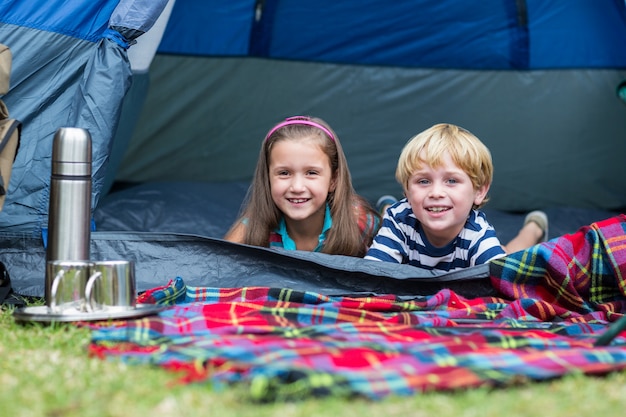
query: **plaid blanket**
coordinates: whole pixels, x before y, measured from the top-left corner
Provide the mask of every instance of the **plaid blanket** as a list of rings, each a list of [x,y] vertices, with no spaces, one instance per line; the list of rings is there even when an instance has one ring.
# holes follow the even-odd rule
[[[265,287],[219,288],[189,287],[180,276],[162,287],[152,289],[141,296],[140,302],[164,304],[170,306],[157,315],[134,320],[86,324],[93,328],[90,352],[102,358],[116,357],[132,363],[154,364],[180,373],[180,382],[245,385],[252,400],[275,401],[322,395],[359,396],[377,399],[390,395],[407,395],[433,390],[447,390],[484,386],[505,386],[522,381],[541,381],[570,373],[601,374],[626,368],[626,334],[618,332],[605,347],[593,344],[626,310],[623,280],[626,262],[626,216],[620,216],[585,227],[574,234],[558,238],[495,262],[492,267],[492,283],[503,296],[466,299],[447,289],[411,300],[400,300],[392,295],[360,298],[326,296],[316,293]]]
[[[626,310],[626,215],[621,215],[583,227],[573,234],[564,236],[497,260],[491,263],[490,272],[492,285],[501,294],[511,300],[521,300],[527,303],[529,299],[534,304],[532,314],[541,320],[551,320],[556,317],[567,318],[574,318],[582,315],[614,320],[616,315],[621,316]]]

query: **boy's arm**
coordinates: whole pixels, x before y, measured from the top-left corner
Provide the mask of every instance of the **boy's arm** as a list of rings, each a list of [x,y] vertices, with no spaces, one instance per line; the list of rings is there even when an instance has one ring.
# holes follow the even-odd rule
[[[471,266],[483,264],[495,259],[507,255],[496,235],[495,229],[492,227],[488,227],[483,234],[472,246],[470,252]]]
[[[383,216],[382,225],[375,236],[371,245],[366,254],[365,259],[384,261],[401,264],[406,262],[407,256],[404,239],[400,239],[405,235],[403,233],[388,209]]]

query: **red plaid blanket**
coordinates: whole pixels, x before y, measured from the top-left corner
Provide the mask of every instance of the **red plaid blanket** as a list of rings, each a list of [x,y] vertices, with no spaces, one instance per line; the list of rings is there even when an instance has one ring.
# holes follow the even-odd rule
[[[576,232],[494,261],[490,268],[492,284],[496,290],[511,300],[533,301],[532,315],[542,320],[551,320],[556,317],[567,318],[574,318],[582,315],[612,320],[626,312],[626,215],[622,215],[583,227]]]
[[[361,298],[335,297],[289,289],[257,287],[233,288],[203,288],[186,286],[182,278],[177,278],[165,286],[148,291],[139,301],[164,304],[171,306],[155,316],[119,322],[94,324],[90,353],[103,357],[119,357],[131,363],[153,364],[181,372],[181,381],[247,385],[252,399],[266,401],[302,398],[313,395],[359,395],[377,399],[391,394],[406,395],[427,391],[484,386],[503,386],[523,380],[544,380],[574,372],[601,374],[626,368],[626,335],[617,335],[607,347],[593,344],[626,310],[623,280],[626,262],[626,216],[621,216],[594,224],[575,233],[507,257],[492,266],[492,282],[503,296],[466,299],[449,290],[407,301],[398,300],[393,295]]]

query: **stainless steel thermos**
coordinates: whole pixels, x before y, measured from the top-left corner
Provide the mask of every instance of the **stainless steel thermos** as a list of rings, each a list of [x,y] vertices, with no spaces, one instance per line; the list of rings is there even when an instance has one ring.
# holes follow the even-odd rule
[[[46,261],[59,260],[86,261],[90,259],[90,239],[92,180],[92,146],[90,134],[86,129],[65,127],[57,130],[53,141],[48,220],[48,230],[46,256]],[[45,284],[46,302],[50,302],[50,290],[54,277],[49,276],[46,268]]]

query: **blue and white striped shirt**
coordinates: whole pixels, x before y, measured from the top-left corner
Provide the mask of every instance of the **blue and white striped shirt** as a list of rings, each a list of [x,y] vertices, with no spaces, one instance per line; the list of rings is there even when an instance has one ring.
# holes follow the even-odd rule
[[[477,210],[471,210],[465,225],[455,240],[442,247],[435,247],[428,241],[406,198],[388,208],[383,218],[382,225],[364,259],[385,261],[410,265],[430,270],[451,271],[486,263],[491,260],[506,255],[493,227],[488,222],[484,213]]]

